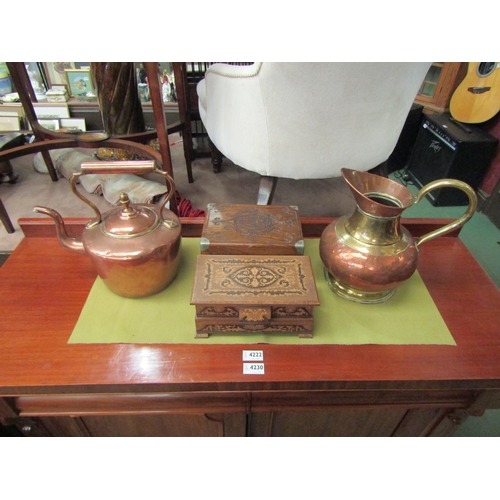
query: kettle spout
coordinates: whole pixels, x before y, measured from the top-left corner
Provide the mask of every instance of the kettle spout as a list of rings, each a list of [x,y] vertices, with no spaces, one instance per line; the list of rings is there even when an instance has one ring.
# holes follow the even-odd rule
[[[86,253],[83,244],[81,240],[68,236],[64,222],[62,216],[56,211],[52,209],[39,206],[33,207],[33,211],[38,213],[42,213],[51,217],[54,219],[55,223],[56,230],[59,241],[64,248],[82,253]]]

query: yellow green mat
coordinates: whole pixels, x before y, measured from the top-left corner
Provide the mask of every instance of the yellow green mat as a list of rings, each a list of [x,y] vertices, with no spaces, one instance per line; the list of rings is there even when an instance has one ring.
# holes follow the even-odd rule
[[[154,296],[141,299],[130,299],[119,297],[108,290],[100,278],[96,279],[73,332],[68,342],[73,344],[82,343],[134,343],[149,344],[156,343],[179,344],[248,344],[257,343],[290,344],[431,344],[456,345],[454,340],[435,305],[418,273],[401,286],[389,301],[379,304],[358,304],[336,296],[328,287],[323,276],[323,265],[319,257],[319,239],[306,240],[305,252],[311,259],[321,305],[315,308],[313,339],[302,339],[293,335],[252,333],[244,334],[217,334],[205,339],[195,339],[195,307],[190,305],[191,294],[196,258],[200,251],[198,238],[184,238],[182,242],[182,256],[178,274],[174,282],[164,291]]]

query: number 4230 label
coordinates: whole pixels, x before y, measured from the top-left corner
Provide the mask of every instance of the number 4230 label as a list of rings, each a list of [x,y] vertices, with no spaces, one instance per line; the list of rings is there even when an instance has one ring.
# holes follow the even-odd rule
[[[264,363],[243,363],[243,374],[263,374],[265,373],[264,368]]]

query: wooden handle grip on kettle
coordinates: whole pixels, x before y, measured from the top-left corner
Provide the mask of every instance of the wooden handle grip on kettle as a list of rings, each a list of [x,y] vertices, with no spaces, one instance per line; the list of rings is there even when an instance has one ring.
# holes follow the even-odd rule
[[[95,174],[99,175],[106,174],[124,174],[143,175],[154,172],[156,171],[155,162],[151,160],[145,160],[141,161],[119,161],[101,162],[103,161],[95,162],[81,162],[81,174]]]
[[[120,174],[144,175],[150,173],[157,173],[163,176],[166,180],[168,193],[158,210],[159,216],[164,222],[162,210],[175,193],[175,183],[171,176],[165,171],[156,167],[154,160],[138,160],[140,161],[81,162],[81,171],[73,174],[70,179],[70,188],[74,194],[93,209],[96,215],[96,219],[90,223],[89,227],[99,224],[102,219],[101,214],[96,205],[78,191],[76,187],[78,178],[84,175],[95,174],[93,175]]]

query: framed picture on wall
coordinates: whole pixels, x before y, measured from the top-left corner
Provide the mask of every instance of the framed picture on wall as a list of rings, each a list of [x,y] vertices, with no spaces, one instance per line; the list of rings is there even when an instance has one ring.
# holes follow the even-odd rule
[[[84,96],[90,93],[95,93],[95,88],[92,80],[91,69],[66,69],[65,72],[69,89],[69,94],[74,97]]]
[[[60,127],[60,123],[59,119],[39,119],[38,122],[41,126],[51,131],[55,131],[59,129]]]
[[[70,118],[69,106],[65,103],[34,103],[33,105],[36,116],[40,119],[51,119]]]
[[[75,62],[73,63],[75,69],[90,69],[90,62]]]
[[[86,123],[84,118],[62,118],[59,120],[61,128],[74,129],[81,131],[86,131]]]
[[[60,84],[67,84],[67,81],[65,71],[67,69],[74,69],[75,67],[74,62],[46,62],[42,64],[44,65],[49,82],[49,86],[52,86]]]
[[[38,94],[44,94],[49,88],[49,84],[43,64],[38,62],[24,62],[33,90]]]
[[[14,116],[0,115],[0,132],[5,132],[18,131],[21,129],[20,124],[20,116]]]

